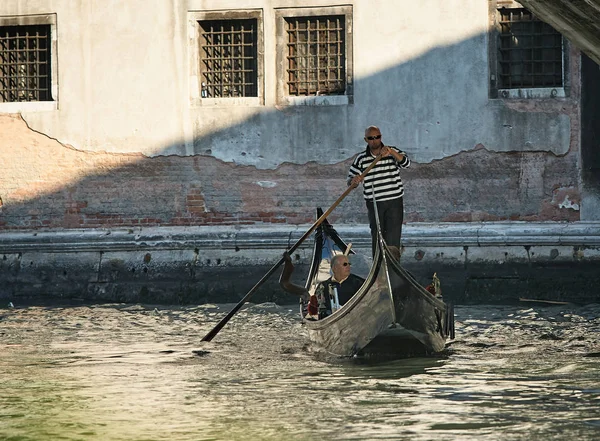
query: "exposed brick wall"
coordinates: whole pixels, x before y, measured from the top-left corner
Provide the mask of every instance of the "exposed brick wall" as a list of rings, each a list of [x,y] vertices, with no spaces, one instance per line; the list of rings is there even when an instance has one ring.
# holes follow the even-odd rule
[[[49,228],[93,228],[115,226],[202,225],[210,224],[303,223],[314,221],[313,211],[305,208],[320,202],[326,204],[335,200],[345,189],[345,174],[348,164],[340,164],[328,167],[283,165],[276,170],[258,170],[253,167],[225,163],[209,156],[182,157],[178,156],[164,156],[151,158],[135,154],[94,153],[76,150],[29,129],[21,117],[2,115],[0,120],[0,166],[2,173],[0,180],[0,196],[3,201],[0,223],[1,229]]]
[[[454,222],[505,221],[579,221],[579,210],[559,207],[567,195],[572,202],[579,203],[581,198],[577,182],[578,171],[575,155],[570,153],[562,157],[546,152],[520,152],[494,153],[479,145],[475,150],[461,153],[427,165],[415,164],[403,173],[408,186],[405,198],[405,217],[409,222],[430,221]]]
[[[19,115],[0,115],[0,229],[77,228],[229,224],[246,225],[261,223],[313,223],[315,206],[329,207],[345,190],[345,178],[351,159],[332,165],[320,165],[315,162],[303,165],[283,164],[275,170],[262,170],[220,161],[210,156],[181,157],[177,156],[146,157],[140,154],[102,153],[79,151],[29,129]],[[507,220],[566,221],[578,220],[580,195],[576,151],[560,157],[548,152],[519,152],[495,153],[480,146],[429,164],[414,164],[402,173],[406,186],[405,209],[407,222],[418,222]],[[331,219],[338,223],[366,223],[366,213],[360,189],[351,193],[334,212]]]

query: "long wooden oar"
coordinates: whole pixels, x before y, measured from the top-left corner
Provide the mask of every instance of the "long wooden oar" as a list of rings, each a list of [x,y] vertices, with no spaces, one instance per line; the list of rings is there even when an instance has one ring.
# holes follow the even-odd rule
[[[283,257],[269,270],[239,302],[201,341],[211,341],[233,316],[249,299],[254,293],[277,269],[285,261]],[[323,213],[298,241],[287,251],[290,255],[295,251],[341,202],[354,188],[350,185],[344,192],[333,204],[327,211]],[[364,178],[367,174],[381,158],[379,154],[371,163],[359,177]]]

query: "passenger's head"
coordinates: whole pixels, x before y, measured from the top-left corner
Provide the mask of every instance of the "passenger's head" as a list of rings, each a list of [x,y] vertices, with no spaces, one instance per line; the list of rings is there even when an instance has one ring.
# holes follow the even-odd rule
[[[351,265],[349,261],[347,256],[342,254],[338,254],[333,257],[331,261],[331,268],[334,276],[336,280],[343,280],[349,276],[351,271]]]

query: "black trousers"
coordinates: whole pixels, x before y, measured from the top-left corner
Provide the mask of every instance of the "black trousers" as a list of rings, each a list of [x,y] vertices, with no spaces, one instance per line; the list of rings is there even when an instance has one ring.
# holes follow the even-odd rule
[[[397,246],[400,250],[400,245],[403,220],[403,197],[396,199],[378,202],[377,207],[382,234],[385,241],[388,246]],[[372,239],[372,250],[373,256],[375,250],[377,238],[377,230],[374,207],[372,201],[366,201]]]

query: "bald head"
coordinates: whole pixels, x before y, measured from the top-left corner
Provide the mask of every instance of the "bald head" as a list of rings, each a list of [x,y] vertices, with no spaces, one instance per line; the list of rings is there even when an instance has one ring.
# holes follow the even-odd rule
[[[381,134],[380,130],[377,126],[371,125],[365,129],[365,137],[366,137],[373,134]]]
[[[377,126],[369,126],[365,131],[365,135],[364,140],[366,141],[371,152],[377,154],[378,149],[382,147],[383,145],[381,140],[382,136],[380,131]]]
[[[336,280],[340,282],[346,279],[350,275],[350,271],[351,265],[348,259],[348,257],[342,254],[339,254],[334,256],[331,260],[331,269]]]
[[[331,265],[334,266],[337,264],[343,263],[344,262],[348,262],[348,258],[342,254],[335,254],[331,259]]]

